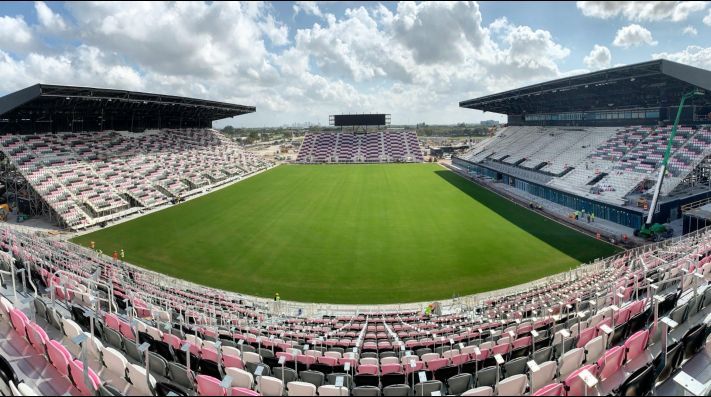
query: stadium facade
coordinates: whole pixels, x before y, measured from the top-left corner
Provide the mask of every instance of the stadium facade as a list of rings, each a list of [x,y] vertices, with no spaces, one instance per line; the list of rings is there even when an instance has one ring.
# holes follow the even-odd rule
[[[110,89],[40,84],[36,84],[0,98],[0,133],[22,133],[102,131],[109,130],[139,132],[149,129],[210,128],[213,121],[255,112],[255,107],[184,97]]]
[[[649,208],[645,208],[656,184],[655,177],[660,166],[682,95],[695,90],[711,91],[711,72],[701,69],[665,60],[654,60],[555,80],[460,102],[460,107],[508,115],[508,124],[493,137],[466,154],[453,159],[454,165],[470,173],[487,177],[572,209],[595,213],[597,217],[636,229],[642,225]],[[654,210],[654,222],[666,222],[680,217],[682,206],[711,196],[709,189],[711,170],[711,94],[692,97],[681,111],[679,132],[674,141],[667,176],[662,186],[660,202]]]

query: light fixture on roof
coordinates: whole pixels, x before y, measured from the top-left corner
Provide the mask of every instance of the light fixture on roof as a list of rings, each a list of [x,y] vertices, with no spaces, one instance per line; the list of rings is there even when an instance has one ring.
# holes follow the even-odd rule
[[[630,82],[634,82],[636,80],[635,77],[631,77],[630,80]]]

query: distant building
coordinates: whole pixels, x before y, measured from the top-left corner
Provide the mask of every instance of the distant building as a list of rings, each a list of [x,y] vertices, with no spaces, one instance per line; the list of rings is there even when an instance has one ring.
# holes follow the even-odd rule
[[[499,121],[495,120],[485,120],[480,122],[480,125],[489,127],[498,125],[499,123]]]

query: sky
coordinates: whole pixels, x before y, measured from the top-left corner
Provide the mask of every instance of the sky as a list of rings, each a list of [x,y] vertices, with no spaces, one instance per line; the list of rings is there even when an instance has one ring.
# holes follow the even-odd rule
[[[376,2],[116,2],[37,2],[0,2],[0,96],[37,83],[92,86],[187,96],[256,106],[256,113],[216,122],[214,126],[267,127],[307,123],[327,125],[330,113],[390,113],[394,124],[438,124],[475,123],[486,119],[506,120],[500,115],[458,108],[459,101],[558,78],[616,66],[663,58],[711,70],[711,5],[707,2],[617,2]]]

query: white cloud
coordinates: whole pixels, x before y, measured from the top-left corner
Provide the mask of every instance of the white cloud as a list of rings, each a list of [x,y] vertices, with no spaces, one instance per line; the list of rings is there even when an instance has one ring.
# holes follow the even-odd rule
[[[392,29],[395,39],[411,51],[416,62],[424,64],[429,64],[447,62],[462,62],[468,51],[481,48],[485,40],[485,32],[481,25],[482,17],[477,3],[471,2],[425,2],[417,4],[409,2],[402,2],[398,4],[396,15],[392,22]]]
[[[709,26],[711,26],[711,8],[708,13],[703,19],[703,23]]]
[[[22,16],[13,17],[7,16],[0,16],[0,49],[5,50],[21,51],[29,48],[33,45],[34,39],[32,32]]]
[[[11,57],[6,53],[0,50],[0,73],[4,74],[0,83],[0,89],[7,92],[19,89],[37,83],[83,85],[137,90],[145,89],[145,82],[137,72],[128,66],[116,64],[114,59],[97,48],[83,45],[72,52],[59,55],[45,55],[33,52],[27,55],[24,59],[18,60]]]
[[[586,16],[605,19],[620,16],[632,21],[659,21],[666,20],[677,22],[686,20],[690,14],[704,10],[708,2],[704,1],[578,1],[576,5],[582,12]]]
[[[178,75],[199,75],[205,77],[215,77],[219,75],[242,75],[251,67],[258,67],[267,55],[259,23],[264,17],[264,6],[259,3],[201,3],[185,2],[167,3],[157,2],[135,3],[128,7],[121,3],[87,2],[76,2],[68,6],[81,24],[81,38],[88,44],[119,53],[141,65],[145,65],[158,73]]]
[[[556,62],[568,58],[570,50],[555,42],[550,32],[539,29],[534,30],[527,26],[519,26],[509,25],[504,28],[507,32],[504,38],[504,42],[508,46],[494,53],[495,62],[489,65],[487,72],[491,73],[489,86],[489,90],[494,91],[499,90],[499,84],[508,88],[513,88],[517,85],[549,78],[557,77],[561,74]]]
[[[41,25],[48,30],[54,32],[60,32],[66,30],[67,26],[64,20],[60,15],[55,13],[48,7],[44,1],[36,1],[34,4],[37,13],[38,19]]]
[[[497,18],[496,20],[489,25],[489,29],[494,32],[497,33],[501,31],[506,28],[509,24],[509,23],[508,19],[504,16],[504,17]]]
[[[324,17],[324,16],[319,7],[315,1],[296,1],[294,5],[292,6],[294,11],[295,16],[298,12],[303,12],[308,15],[312,15],[320,17]]]
[[[669,52],[656,53],[651,56],[656,59],[661,58],[698,67],[706,69],[711,69],[711,47],[706,48],[698,46],[688,46],[682,51],[667,53]]]
[[[295,50],[304,56],[313,60],[318,67],[322,74],[340,79],[352,79],[356,81],[361,81],[388,76],[397,80],[411,80],[411,76],[406,69],[406,65],[410,62],[408,54],[400,52],[390,46],[388,38],[379,28],[377,22],[364,7],[347,10],[344,18],[340,20],[330,19],[325,27],[315,23],[311,29],[301,29],[297,31]]]
[[[626,48],[639,46],[643,44],[651,45],[652,46],[657,45],[657,41],[654,40],[650,31],[643,27],[637,24],[631,24],[618,30],[614,39],[613,45],[620,47]]]
[[[264,22],[261,22],[259,25],[262,30],[274,45],[283,46],[289,43],[288,34],[288,27],[275,21],[274,17],[271,15],[267,15]]]
[[[692,36],[696,36],[698,33],[697,29],[690,25],[683,29],[682,34]]]
[[[589,54],[584,57],[583,61],[588,68],[595,70],[609,68],[611,63],[611,53],[607,47],[595,44],[593,48]]]

